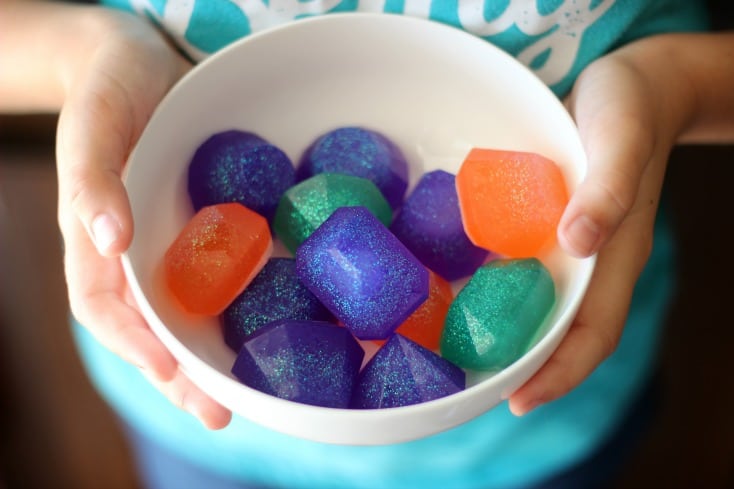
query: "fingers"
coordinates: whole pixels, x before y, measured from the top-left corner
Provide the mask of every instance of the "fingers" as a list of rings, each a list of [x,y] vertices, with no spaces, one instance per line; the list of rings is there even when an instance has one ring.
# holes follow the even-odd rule
[[[580,79],[568,103],[570,109],[576,120],[588,159],[588,172],[583,181],[572,196],[558,225],[558,240],[562,248],[572,256],[585,257],[594,254],[606,243],[633,208],[636,202],[642,175],[645,171],[655,149],[655,140],[652,131],[654,125],[649,119],[644,91],[634,71],[630,67],[614,65],[612,74],[603,64],[601,69],[591,70]],[[615,97],[609,97],[607,89],[614,91]]]
[[[652,241],[650,217],[641,215],[625,222],[607,246],[599,253],[595,270],[584,300],[566,336],[549,360],[528,382],[509,397],[509,409],[516,415],[523,415],[536,407],[565,395],[579,384],[605,359],[615,351],[624,327],[635,283],[647,259]]]
[[[175,375],[171,380],[164,382],[150,377],[144,372],[149,381],[175,405],[181,409],[193,415],[200,420],[205,427],[213,430],[222,429],[228,425],[232,416],[231,412],[213,400],[190,381],[181,370],[177,370]]]
[[[77,320],[88,328],[99,342],[124,359],[145,371],[152,377],[162,381],[169,380],[175,375],[177,364],[174,358],[150,329],[135,305],[129,293],[119,258],[111,258],[103,257],[96,253],[93,245],[79,221],[72,218],[65,235],[65,270],[72,312]]]
[[[117,256],[127,248],[132,238],[133,228],[131,212],[125,189],[121,179],[121,171],[132,137],[131,119],[120,113],[125,111],[126,104],[118,90],[113,87],[106,87],[104,82],[89,82],[100,86],[82,87],[72,93],[60,114],[57,137],[57,150],[60,211],[67,212],[67,221],[59,221],[63,231],[72,224],[68,219],[77,218],[81,223],[101,256]]]

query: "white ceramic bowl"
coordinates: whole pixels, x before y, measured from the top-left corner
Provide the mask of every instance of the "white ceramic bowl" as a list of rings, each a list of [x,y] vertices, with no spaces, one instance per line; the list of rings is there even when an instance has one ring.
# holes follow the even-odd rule
[[[253,131],[283,149],[296,163],[305,147],[321,133],[342,125],[361,125],[382,131],[401,147],[410,163],[410,186],[425,172],[440,168],[455,173],[472,146],[539,152],[559,163],[572,190],[585,173],[586,159],[574,124],[558,99],[531,72],[499,49],[462,31],[428,21],[399,16],[374,14],[338,14],[299,21],[251,36],[220,51],[197,66],[173,88],[155,112],[128,161],[125,176],[136,227],[133,243],[122,259],[132,290],[151,328],[176,357],[191,380],[233,412],[277,431],[321,442],[368,445],[402,442],[426,436],[454,427],[489,410],[526,381],[545,362],[563,338],[583,296],[594,265],[594,259],[576,260],[556,250],[544,259],[557,285],[557,305],[533,348],[515,363],[495,375],[468,375],[468,389],[454,395],[418,405],[378,410],[351,410],[316,407],[275,398],[242,385],[229,373],[236,355],[224,344],[216,318],[197,318],[183,314],[164,291],[160,270],[164,252],[193,213],[186,189],[187,166],[197,146],[215,132],[235,128]]]

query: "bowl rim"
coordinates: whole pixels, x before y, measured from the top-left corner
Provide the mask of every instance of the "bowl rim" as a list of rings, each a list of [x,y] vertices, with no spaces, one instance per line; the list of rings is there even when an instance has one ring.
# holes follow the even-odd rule
[[[144,292],[127,249],[121,256],[124,272],[138,307],[149,326],[179,363],[180,367],[193,382],[219,402],[219,398],[197,382],[202,377],[201,372],[219,379],[221,385],[249,391],[253,399],[261,399],[276,412],[286,412],[295,410],[308,416],[329,415],[337,424],[352,423],[363,423],[367,426],[374,426],[390,417],[401,422],[409,417],[429,413],[450,412],[453,405],[467,403],[491,387],[485,380],[452,395],[418,404],[380,409],[364,410],[313,406],[278,398],[253,389],[222,373],[190,350],[164,323]],[[255,32],[224,47],[198,63],[171,88],[151,115],[151,121],[171,104],[179,88],[202,71],[239,51],[243,45],[250,45],[286,31],[309,29],[316,25],[355,22],[392,22],[402,24],[425,25],[431,29],[452,31],[453,35],[466,37],[483,44],[496,55],[513,64],[518,71],[522,71],[536,79],[537,90],[543,91],[562,108],[562,103],[549,88],[526,67],[509,54],[481,38],[452,26],[428,19],[392,14],[361,12],[342,12],[304,18]],[[536,350],[549,348],[549,353],[541,363],[545,363],[566,334],[586,292],[596,264],[596,255],[581,259],[580,272],[574,280],[578,293],[573,296],[557,321],[565,327],[550,326],[545,333],[522,357],[529,355]],[[417,435],[390,433],[384,433],[373,440],[370,436],[350,436],[348,441],[336,435],[315,440],[330,443],[368,445],[401,442],[441,432],[470,420],[496,406],[492,405],[478,410],[459,423],[449,422],[448,426],[438,426],[434,432]],[[518,376],[523,367],[519,360],[491,376],[492,384],[505,382],[506,378]],[[137,142],[123,170],[123,182],[127,183],[129,173],[135,169]],[[278,426],[263,419],[253,420],[277,431],[281,431]],[[304,438],[316,439],[307,431],[306,433],[290,433]],[[506,399],[511,392],[504,392],[501,399]],[[252,420],[251,416],[238,412],[236,413]],[[567,117],[571,118],[564,107]]]

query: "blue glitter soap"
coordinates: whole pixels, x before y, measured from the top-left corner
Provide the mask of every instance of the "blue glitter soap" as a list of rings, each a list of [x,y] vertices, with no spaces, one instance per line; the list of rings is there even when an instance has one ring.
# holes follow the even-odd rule
[[[223,312],[220,319],[226,344],[234,351],[238,352],[246,338],[265,325],[273,321],[282,319],[301,320],[309,320],[335,322],[333,315],[326,308],[297,278],[294,258],[271,258],[260,272],[249,285]]]
[[[455,176],[442,170],[437,170],[423,175],[404,203],[390,229],[422,263],[445,279],[451,281],[470,276],[485,260],[490,252],[474,245],[469,239],[464,231],[455,183]]]
[[[237,130],[230,130],[214,134],[201,144],[196,151],[189,165],[188,178],[188,190],[193,206],[196,211],[205,206],[224,202],[237,202],[262,215],[271,222],[280,199],[284,192],[295,183],[295,169],[290,159],[283,151],[253,133]]]
[[[384,135],[376,131],[357,127],[342,127],[323,134],[312,143],[303,154],[297,169],[297,179],[301,181],[319,173],[340,173],[368,179],[377,186],[393,209],[399,208],[407,189],[408,173],[408,164],[400,149]]]
[[[340,321],[359,339],[385,339],[414,311],[427,299],[429,290],[429,272],[415,257],[370,211],[363,207],[343,207],[338,209],[301,244],[296,253],[296,269],[299,278]]]
[[[359,344],[345,328],[325,322],[280,320],[270,323],[251,336],[243,345],[232,368],[232,372],[243,384],[260,391],[284,399],[317,406],[339,408],[348,408],[362,361],[365,353]]]
[[[447,396],[463,390],[465,386],[465,371],[422,346],[399,334],[395,334],[381,348],[363,369],[359,376],[350,407],[354,408],[369,409],[397,407],[421,403]]]
[[[495,260],[480,267],[452,302],[446,317],[440,348],[443,357],[466,369],[489,371],[497,371],[511,364],[523,355],[532,344],[545,320],[555,304],[555,286],[551,275],[547,268],[536,258]]]

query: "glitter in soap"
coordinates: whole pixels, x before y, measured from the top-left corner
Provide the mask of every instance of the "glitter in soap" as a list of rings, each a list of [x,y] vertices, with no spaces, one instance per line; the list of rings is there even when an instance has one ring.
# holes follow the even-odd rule
[[[352,408],[369,409],[397,407],[421,403],[447,396],[463,390],[465,386],[465,374],[463,370],[435,353],[408,339],[399,334],[395,334],[387,342],[364,367],[358,378],[351,404]]]
[[[466,235],[462,223],[454,175],[442,170],[437,170],[423,175],[404,203],[390,229],[415,255],[426,266],[447,280],[451,281],[470,276],[485,260],[488,255],[488,251],[473,244]]]
[[[164,258],[164,272],[168,286],[185,310],[191,313],[206,315],[218,315],[229,305],[263,267],[272,252],[272,240],[267,222],[263,217],[238,203],[228,203],[204,207],[193,216],[166,251]]]
[[[188,191],[195,210],[207,205],[228,202],[238,202],[271,220],[282,194],[295,183],[295,169],[290,159],[282,150],[253,133],[239,130],[229,130],[213,134],[198,147],[189,165],[188,178]]]
[[[520,258],[538,256],[554,243],[557,225],[568,201],[568,194],[564,178],[559,167],[552,160],[535,153],[474,148],[466,157],[457,175],[456,184],[465,231],[475,245],[509,257]]]
[[[320,136],[304,152],[297,169],[297,177],[299,181],[320,173],[339,173],[365,178],[373,182],[381,191],[393,209],[399,207],[407,189],[408,173],[408,164],[400,149],[384,135],[374,130],[358,127],[339,127]]]
[[[441,352],[442,356],[463,368],[475,370],[493,371],[502,369],[521,357],[531,345],[544,321],[552,309],[555,302],[555,285],[548,269],[537,258],[495,260],[480,267],[465,286],[459,292],[449,308],[441,341]]]
[[[281,320],[271,323],[259,330],[245,341],[232,368],[232,373],[243,383],[255,389],[280,398],[311,405],[347,409],[365,352],[347,329],[326,322]]]
[[[428,271],[413,255],[370,211],[363,207],[342,207],[334,212],[298,249],[296,255],[296,266],[298,277],[345,326],[360,340],[385,339],[428,298],[429,286]]]
[[[297,278],[295,268],[295,258],[275,257],[269,260],[265,266],[242,293],[228,306],[221,316],[221,321],[226,344],[237,353],[247,337],[270,322],[282,319],[336,322],[333,316]]]

